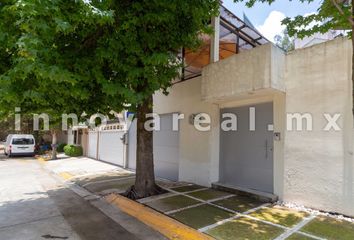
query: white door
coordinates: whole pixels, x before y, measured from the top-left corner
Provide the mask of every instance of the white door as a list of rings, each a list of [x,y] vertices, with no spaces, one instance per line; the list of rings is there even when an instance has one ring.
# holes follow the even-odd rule
[[[88,134],[88,147],[87,156],[91,158],[96,159],[97,157],[97,139],[98,133],[93,131],[90,131]]]
[[[111,163],[116,165],[123,166],[124,164],[124,147],[123,143],[122,138],[124,134],[124,131],[121,131],[110,130],[106,131],[102,131],[100,132],[99,141],[99,160],[100,160]]]
[[[160,116],[161,126],[161,130],[157,132],[154,132],[154,165],[155,173],[156,177],[167,179],[174,181],[178,181],[179,167],[179,132],[173,131],[172,128],[172,114],[165,114]],[[128,134],[128,167],[132,169],[136,169],[136,120],[134,120],[129,129]]]

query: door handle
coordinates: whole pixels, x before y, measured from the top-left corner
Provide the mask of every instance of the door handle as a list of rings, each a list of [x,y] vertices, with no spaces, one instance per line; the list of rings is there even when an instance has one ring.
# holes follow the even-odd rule
[[[268,159],[268,141],[266,138],[265,147],[265,158]]]

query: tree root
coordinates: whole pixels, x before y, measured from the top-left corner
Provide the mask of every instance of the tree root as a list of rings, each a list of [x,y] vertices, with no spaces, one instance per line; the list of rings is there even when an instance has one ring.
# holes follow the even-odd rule
[[[135,200],[141,199],[144,198],[161,194],[168,192],[168,191],[155,184],[155,186],[147,191],[142,192],[144,193],[139,193],[136,189],[134,185],[128,188],[126,192],[122,194],[124,196],[130,199]]]

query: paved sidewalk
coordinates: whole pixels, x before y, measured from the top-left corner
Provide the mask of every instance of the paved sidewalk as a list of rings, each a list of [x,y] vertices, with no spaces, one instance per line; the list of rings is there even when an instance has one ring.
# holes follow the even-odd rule
[[[106,163],[94,160],[90,158],[84,157],[68,157],[63,154],[59,154],[57,160],[51,160],[45,161],[46,168],[54,173],[63,177],[67,180],[71,178],[87,176],[97,174],[107,174],[108,172],[131,173],[131,172],[123,169],[123,168]]]
[[[306,239],[317,239],[350,240],[354,239],[354,223],[337,220],[333,218],[322,216],[318,216],[304,212],[298,211],[274,204],[265,203],[249,197],[241,196],[196,185],[184,183],[173,183],[166,181],[158,180],[159,184],[165,187],[169,192],[165,194],[139,200],[140,202],[185,224],[217,239],[229,240],[246,239],[274,239],[278,240],[283,239]],[[105,195],[111,193],[122,193],[128,187],[134,183],[134,175],[130,174],[121,176],[115,175],[106,176],[98,175],[91,178],[77,179],[72,180],[77,184],[89,191],[98,195]]]
[[[30,240],[61,239],[74,240],[123,239],[149,239],[153,240],[158,239],[164,239],[160,234],[152,230],[145,225],[107,204],[101,199],[86,199],[76,193],[65,183],[45,168],[47,164],[32,158],[10,158],[10,159],[0,154],[0,240]],[[97,167],[96,170],[102,173],[102,169],[111,169],[113,166]],[[91,167],[88,172],[97,172]]]
[[[237,195],[192,184],[171,182],[159,179],[158,184],[170,191],[166,194],[138,200],[143,204],[156,210],[217,239],[229,240],[246,239],[273,239],[280,240],[285,239],[296,240],[309,239],[350,240],[354,239],[354,223],[349,222],[322,215],[316,215],[305,212],[298,211],[274,204],[265,203],[249,197]],[[114,167],[104,174],[97,171],[91,172],[87,169],[94,169],[89,166],[93,160],[86,160],[86,167],[79,167],[84,175],[77,174],[70,177],[70,182],[81,187],[95,196],[101,197],[111,193],[122,193],[130,186],[134,184],[135,177],[133,172],[128,171]],[[59,175],[64,170],[71,173],[75,173],[74,164],[64,167],[64,163],[56,164],[49,163]],[[84,161],[79,159],[73,161]]]
[[[165,240],[166,238],[159,233],[132,217],[126,214],[108,203],[102,198],[102,194],[92,191],[88,191],[82,187],[84,185],[91,186],[93,181],[98,184],[103,184],[108,188],[107,184],[112,180],[122,180],[126,179],[128,180],[135,176],[133,172],[132,172],[110,164],[84,157],[72,158],[65,157],[65,155],[60,155],[59,159],[50,161],[39,161],[44,169],[56,175],[58,179],[62,182],[75,193],[75,199],[67,199],[64,197],[57,195],[57,197],[62,199],[56,204],[60,205],[68,201],[73,201],[77,202],[81,201],[84,208],[90,207],[94,207],[99,210],[115,222],[114,224],[121,226],[135,237],[130,238],[135,240],[135,238],[147,240]],[[69,215],[73,221],[77,218],[81,218],[89,224],[97,225],[95,219],[91,219],[86,214],[80,215],[80,207],[72,212],[68,211]],[[124,183],[124,191],[131,185],[129,181]],[[116,238],[104,237],[98,238],[99,236],[95,239],[114,239]],[[122,234],[118,234],[119,238],[116,239],[131,239],[129,238],[123,238]],[[104,224],[109,228],[110,224]]]
[[[64,239],[77,240],[81,239],[78,235],[67,222],[56,205],[52,198],[49,197],[46,190],[43,185],[49,183],[47,177],[43,175],[41,168],[35,160],[26,159],[10,160],[1,155],[0,164],[0,177],[1,181],[0,188],[0,240],[31,240],[46,239],[43,237],[55,237]]]

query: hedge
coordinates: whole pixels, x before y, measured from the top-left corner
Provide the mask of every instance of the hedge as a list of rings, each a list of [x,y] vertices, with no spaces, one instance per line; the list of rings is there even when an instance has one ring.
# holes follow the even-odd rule
[[[83,154],[83,150],[81,146],[71,145],[66,145],[64,148],[64,153],[68,156],[73,157],[82,156]]]
[[[58,153],[60,153],[64,152],[64,147],[68,144],[64,143],[60,143],[57,147],[57,149],[56,149]]]

